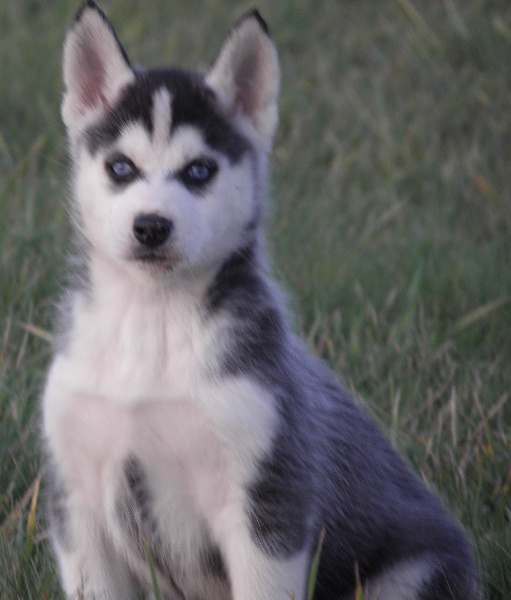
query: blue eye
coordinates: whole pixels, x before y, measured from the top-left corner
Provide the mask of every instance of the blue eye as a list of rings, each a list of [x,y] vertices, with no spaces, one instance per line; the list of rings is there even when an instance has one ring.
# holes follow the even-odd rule
[[[118,177],[124,177],[129,176],[132,172],[132,168],[130,164],[126,161],[116,161],[111,165],[111,169],[114,174]]]
[[[189,178],[198,181],[204,181],[209,179],[211,171],[210,167],[206,164],[202,162],[198,162],[196,163],[192,163],[187,169],[187,174]]]
[[[179,174],[180,178],[187,187],[194,188],[196,189],[206,185],[214,176],[218,170],[218,165],[212,159],[197,159],[188,164]]]
[[[116,183],[128,183],[134,180],[139,173],[138,169],[131,160],[125,157],[119,157],[111,160],[106,163],[107,172],[111,179]]]

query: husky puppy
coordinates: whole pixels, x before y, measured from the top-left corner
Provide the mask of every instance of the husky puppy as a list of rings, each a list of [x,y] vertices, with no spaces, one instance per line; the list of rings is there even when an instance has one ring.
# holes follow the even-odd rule
[[[321,532],[325,531],[314,600],[352,599],[359,584],[368,600],[468,600],[474,596],[475,568],[464,535],[429,491],[411,473],[370,420],[340,388],[333,375],[307,351],[291,329],[278,288],[268,276],[263,254],[262,220],[269,153],[276,126],[279,79],[277,54],[265,23],[256,11],[247,14],[232,30],[207,75],[175,68],[145,70],[132,67],[107,18],[90,0],[82,6],[65,39],[63,119],[68,132],[73,168],[72,219],[79,239],[80,259],[73,267],[76,278],[60,305],[60,329],[43,399],[43,429],[47,449],[48,517],[63,588],[68,598],[131,600],[158,588],[163,598],[176,600],[305,600],[311,564]]]

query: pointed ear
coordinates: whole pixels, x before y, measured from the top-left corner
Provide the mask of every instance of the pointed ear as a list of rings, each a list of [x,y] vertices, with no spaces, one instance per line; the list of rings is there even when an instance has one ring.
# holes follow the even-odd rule
[[[246,15],[231,31],[206,79],[207,83],[214,91],[225,113],[231,117],[244,119],[251,127],[251,131],[256,134],[256,140],[269,150],[278,119],[279,68],[276,48],[269,35],[268,28],[258,12],[254,10]]]
[[[93,1],[87,0],[78,13],[67,35],[64,46],[63,76],[65,87],[65,91],[62,109],[62,116],[65,124],[71,133],[77,133],[87,124],[99,116],[116,102],[123,87],[135,78],[126,55],[111,25],[104,14]]]

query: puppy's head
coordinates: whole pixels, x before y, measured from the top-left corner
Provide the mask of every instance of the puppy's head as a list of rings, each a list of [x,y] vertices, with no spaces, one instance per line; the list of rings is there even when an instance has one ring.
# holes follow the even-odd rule
[[[279,76],[276,50],[258,13],[253,12],[244,17],[230,33],[209,73],[204,75],[179,69],[140,70],[132,67],[107,18],[93,2],[89,1],[82,7],[68,33],[64,48],[64,76],[65,90],[62,113],[68,132],[74,169],[74,197],[78,222],[93,252],[136,269],[149,266],[154,270],[208,269],[218,264],[253,235],[260,211],[259,190],[277,121]]]

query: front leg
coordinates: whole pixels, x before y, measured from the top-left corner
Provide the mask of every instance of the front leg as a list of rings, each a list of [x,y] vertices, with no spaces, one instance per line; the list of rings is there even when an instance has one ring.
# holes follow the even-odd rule
[[[314,510],[315,491],[310,478],[309,460],[313,460],[311,451],[304,447],[294,432],[293,423],[283,424],[272,393],[250,380],[241,378],[226,381],[209,395],[210,405],[217,409],[213,415],[225,441],[230,458],[230,474],[221,509],[209,522],[213,539],[219,547],[229,576],[233,600],[305,600],[310,562],[317,540],[317,520]]]
[[[227,538],[223,546],[231,583],[233,600],[305,600],[310,559],[310,553],[307,547],[288,557],[272,556],[257,543],[246,524],[231,521]]]
[[[310,564],[314,542],[310,526],[312,522],[311,507],[302,488],[298,488],[291,475],[294,466],[286,461],[289,470],[280,471],[274,467],[284,457],[275,451],[271,460],[264,461],[262,471],[265,476],[257,478],[257,483],[239,490],[235,495],[240,501],[230,503],[216,524],[216,535],[226,561],[232,589],[232,600],[305,600]]]
[[[63,588],[68,600],[131,600],[136,598],[136,583],[125,562],[115,551],[110,541],[106,539],[98,520],[93,514],[73,505],[72,499],[59,476],[54,463],[48,460],[46,477],[47,495],[47,513],[49,530],[58,564]]]
[[[65,549],[57,543],[55,549],[58,561],[62,583],[66,596],[70,600],[134,600],[136,596],[136,586],[126,565],[121,562],[111,551],[107,544],[103,541],[99,538],[94,540],[90,539],[79,547],[71,549]]]

